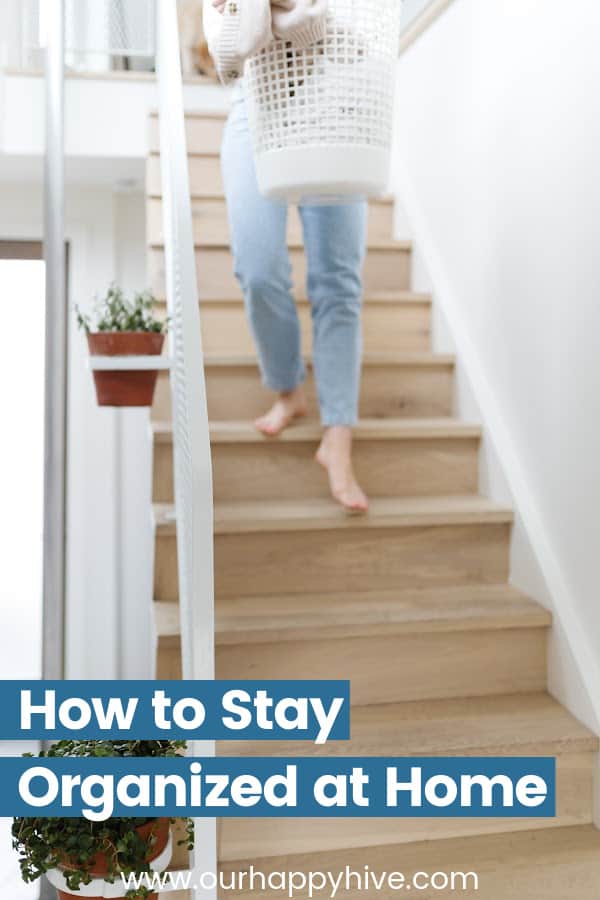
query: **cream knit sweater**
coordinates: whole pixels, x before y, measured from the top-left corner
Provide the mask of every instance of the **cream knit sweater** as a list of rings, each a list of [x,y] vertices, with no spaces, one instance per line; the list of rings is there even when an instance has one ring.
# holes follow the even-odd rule
[[[286,40],[297,49],[307,47],[324,38],[326,26],[327,0],[226,0],[222,13],[214,7],[212,0],[204,0],[204,29],[209,49],[221,80],[228,83],[240,78],[246,60],[268,45],[274,39]]]

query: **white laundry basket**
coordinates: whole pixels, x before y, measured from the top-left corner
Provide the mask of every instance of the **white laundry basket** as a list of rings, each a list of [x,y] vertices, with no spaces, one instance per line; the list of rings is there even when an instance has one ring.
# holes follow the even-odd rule
[[[248,61],[245,72],[246,91],[260,190],[266,197],[291,201],[308,200],[325,202],[349,195],[375,196],[387,188],[391,150],[395,71],[399,44],[401,0],[329,0],[327,31],[325,39],[307,50],[294,50],[283,41],[276,41]]]

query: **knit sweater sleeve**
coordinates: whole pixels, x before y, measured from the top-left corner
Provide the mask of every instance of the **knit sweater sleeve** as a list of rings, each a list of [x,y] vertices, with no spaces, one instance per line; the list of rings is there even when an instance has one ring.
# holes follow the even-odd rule
[[[223,13],[215,9],[211,0],[204,0],[203,8],[204,28],[208,46],[219,76],[224,83],[231,83],[241,76],[246,60],[269,44],[273,38],[271,19],[271,9],[269,0],[227,0]]]
[[[324,39],[326,33],[328,0],[272,0],[272,10],[273,30],[276,38],[290,42],[296,49],[304,49]]]

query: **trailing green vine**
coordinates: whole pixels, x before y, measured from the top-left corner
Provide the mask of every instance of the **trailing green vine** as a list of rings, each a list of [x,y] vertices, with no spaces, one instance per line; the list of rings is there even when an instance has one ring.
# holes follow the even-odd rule
[[[157,840],[154,832],[146,839],[141,837],[137,829],[157,819],[147,818],[111,818],[102,822],[92,822],[82,818],[16,817],[11,828],[13,847],[20,855],[19,863],[23,880],[29,883],[38,879],[52,869],[62,868],[68,889],[75,892],[93,880],[89,870],[92,861],[100,854],[105,854],[108,871],[103,878],[113,884],[117,877],[150,872],[150,864],[147,858]],[[172,757],[180,755],[186,748],[186,741],[96,741],[64,740],[55,744],[47,751],[38,753],[39,757]],[[185,819],[186,837],[179,842],[192,850],[194,842],[193,820]],[[143,886],[125,893],[126,898],[145,898],[153,891]]]

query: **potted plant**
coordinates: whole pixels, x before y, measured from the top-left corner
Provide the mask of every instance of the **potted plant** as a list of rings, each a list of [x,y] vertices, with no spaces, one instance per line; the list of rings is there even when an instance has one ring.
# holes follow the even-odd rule
[[[161,354],[167,329],[167,322],[159,320],[153,313],[155,299],[149,292],[138,292],[129,301],[120,287],[113,284],[109,288],[105,296],[96,300],[94,317],[86,316],[76,307],[77,320],[80,328],[86,332],[90,356],[152,356]],[[102,406],[127,407],[146,407],[152,405],[158,370],[93,370],[98,404]]]
[[[153,862],[163,857],[160,869],[166,868],[170,859],[166,858],[171,820],[167,818],[111,818],[102,822],[92,822],[82,818],[19,817],[14,819],[12,829],[13,847],[20,855],[20,867],[23,880],[29,883],[46,874],[57,889],[59,900],[75,900],[82,897],[81,886],[95,886],[96,881],[114,884],[133,875],[140,875],[151,871]],[[168,757],[179,755],[186,746],[185,741],[98,741],[64,740],[53,745],[48,751],[39,753],[39,757]],[[113,895],[134,900],[158,900],[158,895],[145,886]],[[185,843],[191,850],[193,846],[193,821],[187,818]],[[98,900],[105,895],[102,889],[100,896],[91,898],[86,890],[87,900]]]

